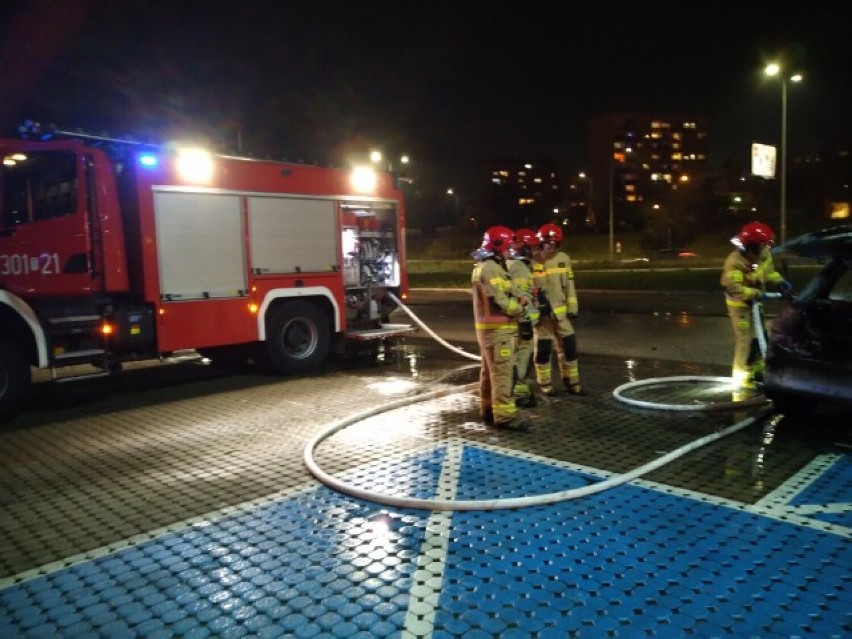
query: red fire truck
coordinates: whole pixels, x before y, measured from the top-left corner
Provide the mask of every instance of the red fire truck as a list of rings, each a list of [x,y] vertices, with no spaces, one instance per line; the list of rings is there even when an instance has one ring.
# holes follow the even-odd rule
[[[0,370],[0,414],[7,415],[22,403],[31,385],[32,368],[48,369],[56,382],[114,373],[126,362],[192,351],[214,360],[261,359],[282,373],[303,373],[319,366],[330,352],[351,340],[378,340],[412,330],[410,326],[389,323],[395,305],[388,292],[403,300],[407,292],[404,244],[404,204],[393,175],[211,154],[198,149],[150,146],[93,135],[29,127],[22,140],[0,139]]]

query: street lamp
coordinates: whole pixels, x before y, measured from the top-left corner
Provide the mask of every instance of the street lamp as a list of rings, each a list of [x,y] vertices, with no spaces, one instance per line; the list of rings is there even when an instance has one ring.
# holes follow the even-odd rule
[[[629,155],[634,151],[631,147],[625,147],[623,151],[616,151],[615,149],[620,147],[613,143],[613,147],[610,151],[609,162],[609,246],[610,261],[614,259],[615,252],[614,229],[614,200],[615,178],[615,165],[616,161],[622,164],[626,163]]]
[[[778,76],[781,78],[782,94],[781,150],[780,148],[781,169],[780,186],[780,236],[782,245],[786,239],[786,166],[787,162],[786,157],[787,111],[787,81],[796,83],[801,82],[804,77],[798,73],[789,76],[783,75],[781,66],[777,63],[771,63],[765,67],[764,71],[767,76]]]
[[[609,257],[610,261],[614,260],[614,155],[611,149],[610,151],[609,166],[609,204],[608,219],[609,241]]]
[[[386,170],[394,173],[395,169],[394,163],[391,158],[387,158],[386,164],[384,163],[385,157],[381,150],[374,149],[369,152],[369,161],[378,168],[381,167],[386,167]],[[401,170],[404,170],[410,163],[410,156],[407,154],[401,154],[398,160]],[[402,177],[400,181],[408,182],[412,182],[411,178]]]
[[[578,174],[578,178],[586,180],[588,184],[587,195],[588,202],[587,203],[586,224],[589,224],[594,217],[593,204],[593,182],[591,176],[586,174],[585,172],[581,172]]]
[[[453,197],[455,205],[455,216],[457,222],[459,218],[459,199],[457,195],[452,187],[449,187],[446,192],[447,195]]]

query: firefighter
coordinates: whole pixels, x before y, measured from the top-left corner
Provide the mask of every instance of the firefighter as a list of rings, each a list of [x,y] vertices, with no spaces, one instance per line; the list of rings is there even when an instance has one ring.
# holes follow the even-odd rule
[[[476,260],[471,276],[474,322],[481,358],[480,383],[480,414],[485,423],[500,428],[519,430],[528,430],[531,426],[530,422],[519,417],[512,393],[515,342],[518,335],[518,319],[523,313],[523,307],[528,301],[515,296],[511,280],[506,268],[506,257],[511,248],[514,234],[511,229],[503,226],[493,226],[484,233],[482,245],[473,255]]]
[[[774,231],[766,224],[755,221],[745,225],[730,241],[736,247],[727,257],[723,266],[720,282],[725,291],[726,304],[734,336],[734,353],[732,367],[732,381],[735,392],[756,389],[758,380],[762,377],[764,364],[757,340],[752,313],[753,303],[792,295],[791,286],[775,268],[770,251],[775,239]],[[775,286],[782,292],[766,292],[767,283]]]
[[[534,326],[538,321],[538,310],[532,296],[533,287],[530,266],[533,251],[537,250],[539,243],[535,231],[528,229],[515,230],[515,240],[512,247],[511,258],[508,262],[508,269],[517,297],[528,299],[524,314],[519,322],[519,333],[515,351],[513,396],[518,407],[531,407],[536,405],[536,399],[532,388],[528,382],[532,368]]]
[[[559,248],[563,238],[562,228],[555,224],[549,223],[542,226],[536,234],[541,248],[535,253],[532,264],[533,284],[537,299],[540,318],[535,330],[535,368],[537,383],[545,395],[551,396],[555,394],[552,382],[552,356],[555,350],[559,370],[566,389],[570,395],[583,396],[587,394],[580,382],[576,336],[571,320],[577,317],[579,311],[573,272],[569,256]]]

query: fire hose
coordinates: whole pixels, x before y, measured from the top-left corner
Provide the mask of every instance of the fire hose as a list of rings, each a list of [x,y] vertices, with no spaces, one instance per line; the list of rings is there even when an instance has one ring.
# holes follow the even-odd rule
[[[479,384],[473,383],[457,388],[443,388],[405,398],[347,417],[332,424],[307,442],[303,458],[305,465],[314,477],[324,484],[344,494],[393,507],[440,511],[478,511],[512,509],[556,503],[587,496],[606,490],[636,479],[681,457],[696,449],[742,430],[771,414],[771,406],[765,406],[757,413],[719,431],[709,434],[682,446],[630,471],[582,487],[523,497],[476,500],[428,499],[399,496],[368,490],[355,486],[326,473],[315,461],[313,454],[321,442],[342,429],[373,416],[412,404],[449,395],[477,390]],[[390,294],[391,299],[419,326],[437,341],[454,352],[477,361],[481,358],[451,345],[437,335],[394,295]],[[655,378],[659,380],[682,378]],[[761,348],[765,351],[765,338]],[[737,407],[743,407],[746,403],[739,403]],[[652,408],[671,407],[665,405]]]

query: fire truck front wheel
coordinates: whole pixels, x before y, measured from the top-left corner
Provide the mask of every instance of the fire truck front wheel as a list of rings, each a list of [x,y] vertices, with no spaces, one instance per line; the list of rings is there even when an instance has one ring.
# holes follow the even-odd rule
[[[316,305],[306,301],[287,302],[274,311],[270,318],[267,331],[267,352],[274,368],[283,373],[298,374],[314,370],[320,366],[328,355],[331,339],[331,327],[329,318]]]
[[[0,419],[7,417],[14,412],[29,392],[31,382],[30,367],[25,354],[17,343],[3,336],[0,340]]]

